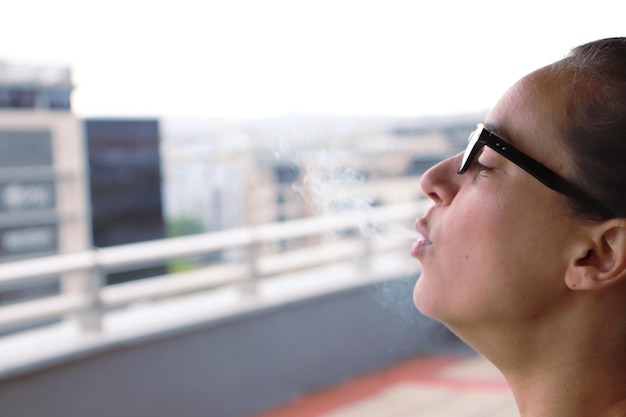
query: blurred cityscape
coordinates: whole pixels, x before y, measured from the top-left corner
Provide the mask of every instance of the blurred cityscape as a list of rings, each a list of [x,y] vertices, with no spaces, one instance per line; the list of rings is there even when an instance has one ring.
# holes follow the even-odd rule
[[[407,237],[413,241],[412,222],[427,202],[418,184],[421,174],[438,161],[461,150],[481,114],[440,117],[385,117],[294,114],[262,119],[207,119],[176,117],[123,117],[81,118],[72,112],[72,68],[36,66],[0,61],[0,414],[4,416],[184,416],[241,417],[269,411],[311,392],[416,357],[469,351],[447,328],[427,320],[416,311],[409,296],[420,267],[408,255]],[[404,226],[403,240],[385,241],[372,238],[383,226]],[[507,393],[479,403],[480,410],[510,404]],[[330,409],[346,402],[327,404]]]
[[[73,114],[71,106],[72,84],[71,69],[66,67],[39,67],[0,61],[0,262],[4,262],[82,250],[288,220],[416,200],[421,194],[417,178],[435,162],[460,150],[479,115],[429,118],[355,117],[325,115],[295,115],[253,120],[178,118],[131,119],[127,118],[81,119]],[[51,278],[32,287],[23,284],[0,290],[0,302],[4,303],[59,291],[59,279]],[[109,284],[154,275],[159,268],[108,276]]]

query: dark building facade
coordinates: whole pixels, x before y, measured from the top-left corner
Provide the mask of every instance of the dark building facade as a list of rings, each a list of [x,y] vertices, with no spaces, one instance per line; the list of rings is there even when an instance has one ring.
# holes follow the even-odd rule
[[[84,121],[90,177],[93,246],[104,247],[165,238],[165,226],[162,207],[162,192],[159,121],[155,119],[87,119]],[[110,275],[108,280],[111,284],[166,272],[162,266],[146,270]]]

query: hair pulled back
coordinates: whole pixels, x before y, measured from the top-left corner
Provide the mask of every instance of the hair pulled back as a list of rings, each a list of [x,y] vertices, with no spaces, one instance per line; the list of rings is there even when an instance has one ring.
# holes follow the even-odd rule
[[[564,138],[571,150],[576,170],[577,182],[592,195],[619,217],[626,217],[626,37],[603,39],[584,44],[573,49],[568,56],[557,64],[564,70],[573,72],[572,81],[567,92],[567,102]],[[577,213],[596,219],[603,217],[572,201],[569,202]]]

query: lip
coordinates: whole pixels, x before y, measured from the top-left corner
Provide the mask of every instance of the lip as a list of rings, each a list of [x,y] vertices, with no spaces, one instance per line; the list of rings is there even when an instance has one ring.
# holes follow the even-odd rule
[[[425,218],[421,217],[415,221],[415,228],[420,235],[422,235],[422,239],[417,239],[413,244],[411,248],[410,253],[412,257],[417,257],[425,248],[433,244],[429,239],[426,224]]]

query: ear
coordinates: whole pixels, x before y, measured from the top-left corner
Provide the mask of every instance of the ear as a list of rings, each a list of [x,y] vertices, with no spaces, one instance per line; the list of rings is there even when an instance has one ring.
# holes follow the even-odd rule
[[[588,240],[582,245],[566,274],[565,280],[568,287],[573,290],[594,290],[604,288],[626,280],[626,219],[612,219],[589,227]]]

